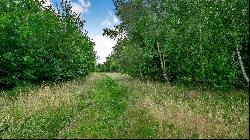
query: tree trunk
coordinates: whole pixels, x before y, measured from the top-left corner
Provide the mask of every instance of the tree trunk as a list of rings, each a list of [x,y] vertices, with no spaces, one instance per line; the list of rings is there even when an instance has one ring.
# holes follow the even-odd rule
[[[156,41],[157,45],[158,51],[160,59],[161,67],[163,74],[163,76],[166,82],[168,83],[169,82],[168,79],[166,72],[165,63],[164,56],[162,56],[162,51],[161,53],[160,47],[157,39],[157,43]]]
[[[140,73],[140,77],[142,77],[142,73],[141,68],[139,69]]]
[[[240,53],[241,52],[237,49],[239,48],[236,48],[238,57],[238,60],[240,64],[241,70],[243,74],[243,76],[248,83],[249,83],[249,79],[245,71],[244,67]]]

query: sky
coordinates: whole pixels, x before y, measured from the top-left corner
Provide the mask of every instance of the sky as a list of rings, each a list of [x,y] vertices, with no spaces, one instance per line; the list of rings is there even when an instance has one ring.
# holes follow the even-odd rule
[[[106,61],[106,57],[111,53],[113,49],[112,48],[116,43],[116,41],[106,37],[102,36],[103,30],[103,28],[113,28],[115,24],[116,25],[119,24],[119,19],[115,16],[114,11],[114,5],[112,1],[113,0],[71,0],[72,8],[73,11],[79,14],[81,13],[81,18],[86,21],[84,26],[84,30],[87,30],[89,38],[90,37],[95,42],[94,51],[96,51],[98,58],[97,63],[102,63]],[[44,5],[52,4],[53,7],[55,7],[57,2],[58,3],[58,5],[61,0],[47,0],[47,3]]]

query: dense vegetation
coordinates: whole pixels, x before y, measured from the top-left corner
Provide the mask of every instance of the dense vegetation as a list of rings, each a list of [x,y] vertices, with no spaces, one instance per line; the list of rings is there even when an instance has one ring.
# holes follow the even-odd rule
[[[107,58],[107,62],[102,66],[99,66],[99,70],[117,71],[128,74],[135,77],[149,77],[155,79],[160,79],[169,82],[179,82],[189,84],[208,86],[221,89],[240,88],[247,87],[248,83],[247,81],[249,73],[243,72],[249,70],[249,14],[249,0],[211,0],[207,1],[201,0],[125,0],[113,0],[116,7],[116,15],[121,19],[121,24],[117,26],[115,30],[108,29],[104,29],[104,34],[118,40],[118,44],[114,48],[113,53]],[[244,67],[239,63],[243,62]]]
[[[85,75],[94,70],[95,59],[95,55],[93,51],[93,43],[83,30],[84,21],[80,21],[80,16],[71,11],[71,4],[67,1],[62,1],[56,12],[51,6],[43,7],[42,4],[45,1],[31,0],[0,0],[0,87],[12,87],[24,83],[38,83],[44,81],[54,81],[70,79]]]

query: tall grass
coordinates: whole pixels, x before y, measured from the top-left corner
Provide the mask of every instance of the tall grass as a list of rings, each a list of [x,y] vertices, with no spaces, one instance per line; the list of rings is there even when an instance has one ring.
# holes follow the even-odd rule
[[[227,93],[193,90],[175,86],[171,86],[156,82],[135,79],[125,75],[121,75],[117,73],[95,73],[85,79],[80,79],[53,85],[43,85],[39,87],[26,88],[21,90],[16,89],[11,91],[1,91],[0,102],[0,138],[249,138],[249,102],[247,93],[234,91]],[[10,98],[7,93],[11,93],[16,98]]]

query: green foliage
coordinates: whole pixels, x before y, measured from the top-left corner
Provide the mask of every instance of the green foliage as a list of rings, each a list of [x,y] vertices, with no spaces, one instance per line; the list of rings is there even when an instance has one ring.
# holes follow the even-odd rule
[[[113,55],[115,54],[111,53],[110,55],[106,57],[106,61],[102,64],[97,64],[95,68],[95,71],[98,72],[118,72],[120,71],[119,66],[119,64],[117,64],[117,61],[113,60],[114,56]]]
[[[135,76],[144,76],[159,79],[164,79],[164,69],[166,72],[167,77],[170,82],[177,82],[196,85],[205,85],[221,89],[236,88],[241,88],[248,85],[243,78],[238,59],[236,50],[237,46],[241,51],[245,68],[248,70],[249,66],[248,60],[249,56],[249,43],[248,39],[249,35],[249,28],[248,24],[249,18],[249,2],[246,0],[224,1],[182,0],[181,1],[161,0],[157,1],[153,0],[138,0],[134,1],[114,0],[116,7],[116,14],[122,21],[117,30],[113,32],[107,29],[104,30],[104,34],[113,38],[118,36],[117,31],[121,34],[126,34],[126,38],[119,38],[118,44],[114,47],[114,51],[111,60],[118,65],[119,71]]]
[[[28,0],[20,1],[4,0],[0,0],[0,59],[0,86],[5,87],[18,85],[24,82],[34,82],[66,80],[86,75],[90,72],[94,70],[95,56],[93,49],[94,44],[85,33],[82,32],[83,25],[83,21],[80,20],[79,16],[72,12],[70,3],[67,1],[62,1],[61,6],[57,8],[62,10],[56,13],[51,7],[44,7],[36,0],[32,1]]]

